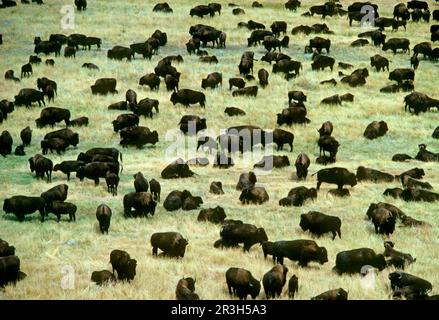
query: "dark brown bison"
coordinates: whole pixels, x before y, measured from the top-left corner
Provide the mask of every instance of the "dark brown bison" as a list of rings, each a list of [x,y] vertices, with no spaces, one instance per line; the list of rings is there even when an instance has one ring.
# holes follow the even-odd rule
[[[45,214],[47,217],[49,213],[51,213],[55,214],[57,218],[57,222],[59,222],[61,217],[61,215],[68,215],[69,217],[69,222],[74,221],[76,221],[76,217],[75,214],[77,210],[77,206],[75,204],[67,202],[61,201],[51,201],[53,202],[46,203],[45,210]]]
[[[96,80],[94,85],[91,86],[91,90],[93,95],[99,94],[104,95],[110,93],[119,93],[116,89],[116,85],[117,83],[116,79],[112,78],[102,78],[97,80]]]
[[[389,72],[389,60],[386,58],[382,56],[377,54],[370,58],[370,63],[371,67],[375,67],[378,73],[381,69],[384,71],[385,71],[386,67]]]
[[[154,233],[151,237],[150,241],[153,248],[152,252],[153,256],[157,256],[158,249],[162,250],[164,254],[169,257],[173,257],[177,258],[179,257],[183,258],[185,254],[186,246],[188,245],[188,241],[178,232],[162,232],[160,233]]]
[[[102,234],[107,233],[108,235],[108,230],[110,226],[111,219],[112,213],[111,208],[104,204],[101,204],[97,207],[96,212],[96,217],[99,223],[99,227]]]
[[[205,209],[201,210],[197,218],[198,221],[208,221],[216,224],[223,223],[223,222],[226,217],[226,216],[225,212],[223,208],[219,206],[218,206],[214,208]]]
[[[307,199],[313,199],[317,198],[317,192],[315,188],[309,188],[309,189],[303,186],[299,186],[291,189],[286,197],[279,200],[279,205],[282,206],[302,206]]]
[[[367,126],[363,135],[368,139],[372,140],[385,135],[386,134],[388,130],[388,126],[386,122],[384,121],[374,121]]]
[[[123,199],[124,215],[126,217],[147,217],[148,213],[152,215],[150,216],[154,216],[157,203],[154,201],[153,197],[150,193],[144,192],[133,192],[125,195]],[[134,211],[130,210],[134,207]]]
[[[292,275],[288,283],[288,295],[290,298],[294,298],[295,293],[299,292],[298,291],[298,278],[296,275]]]
[[[14,214],[19,222],[24,222],[25,216],[33,213],[37,211],[40,213],[42,222],[44,221],[45,211],[45,200],[41,197],[33,197],[23,196],[14,196],[10,198],[4,199],[3,210],[6,214],[10,213]]]
[[[283,287],[286,282],[286,276],[288,272],[288,267],[278,264],[276,265],[269,271],[263,276],[263,284],[265,293],[267,299],[271,298],[275,299],[276,295],[279,297],[281,295]]]
[[[220,235],[223,243],[232,243],[236,245],[242,243],[244,244],[243,248],[244,252],[249,251],[252,246],[257,243],[262,244],[263,242],[268,240],[268,238],[264,228],[258,228],[252,224],[224,224],[220,232]]]
[[[273,261],[279,263],[283,266],[284,258],[285,257],[293,261],[298,261],[300,267],[306,267],[308,263],[314,261],[319,263],[323,265],[324,263],[328,262],[327,251],[325,247],[319,247],[315,241],[311,240],[294,240],[290,241],[278,241],[274,242],[273,249]]]
[[[210,186],[210,188],[209,192],[213,194],[224,194],[224,192],[222,188],[222,182],[218,181],[213,181]]]
[[[406,188],[401,192],[400,197],[405,201],[415,201],[432,202],[439,201],[439,194],[429,191],[421,189],[413,188]]]
[[[384,43],[383,48],[382,46],[383,51],[392,50],[395,55],[397,51],[397,50],[401,48],[404,53],[406,52],[410,53],[410,42],[408,39],[402,38],[391,38]]]
[[[18,94],[13,98],[15,99],[14,104],[15,106],[19,106],[23,105],[29,108],[32,104],[34,102],[38,102],[38,104],[41,108],[41,102],[44,106],[45,104],[44,97],[44,93],[40,91],[34,89],[24,88],[26,89],[21,89]]]
[[[308,156],[306,154],[302,153],[300,153],[297,158],[295,162],[296,172],[296,174],[299,180],[302,179],[306,179],[308,172],[308,168],[310,164],[310,160]]]
[[[274,168],[278,168],[287,167],[291,164],[287,156],[282,156],[272,155],[270,156],[264,156],[261,161],[257,162],[254,166],[254,168],[260,168],[264,170],[270,170]]]
[[[196,282],[193,278],[189,277],[185,278],[183,278],[178,281],[176,289],[176,300],[200,300],[199,296],[195,292],[195,282]]]
[[[116,279],[111,271],[107,270],[102,270],[100,271],[96,271],[92,272],[91,279],[91,281],[95,282],[96,284],[101,286],[104,285],[111,284],[116,282]]]
[[[38,154],[28,160],[30,167],[31,172],[35,172],[38,179],[40,178],[43,179],[45,174],[47,177],[47,182],[51,182],[51,177],[53,169],[53,163],[50,159],[46,158],[40,154]]]
[[[256,280],[253,276],[250,271],[241,268],[231,267],[226,272],[226,281],[230,295],[237,295],[240,300],[246,299],[249,293],[254,300],[259,294],[261,287],[260,281]]]
[[[226,109],[225,107],[224,113],[231,117],[234,116],[242,116],[246,115],[246,112],[243,110],[239,108],[233,107],[227,107]]]
[[[141,172],[139,172],[133,175],[134,179],[134,183],[135,191],[138,192],[147,192],[149,188],[149,184],[147,179],[145,178]]]
[[[151,179],[149,183],[150,183],[150,191],[153,196],[153,199],[156,201],[160,202],[161,185],[160,184],[157,180],[153,179]]]
[[[336,258],[336,266],[332,269],[339,274],[348,273],[361,273],[364,269],[365,266],[371,266],[381,271],[387,266],[385,259],[383,254],[376,254],[373,249],[367,248],[360,248],[358,249],[348,250],[337,253]]]
[[[119,46],[114,46],[113,48],[108,50],[107,53],[107,58],[112,59],[119,60],[123,60],[125,57],[129,62],[133,57],[134,59],[134,53],[133,49],[127,47]]]
[[[243,204],[247,204],[251,203],[256,204],[261,204],[269,200],[269,196],[264,187],[253,187],[249,189],[243,189],[239,198],[239,199]]]
[[[164,169],[162,170],[161,174],[162,178],[166,179],[183,178],[191,177],[195,174],[189,168],[189,166],[180,158],[171,163]]]
[[[204,89],[209,88],[213,88],[211,89],[217,88],[220,84],[222,87],[222,74],[218,72],[213,72],[215,73],[211,73],[204,79],[202,79],[201,86]]]
[[[20,270],[20,259],[14,255],[4,257],[0,257],[0,288],[3,288],[9,283],[17,284],[15,283],[20,280],[20,276],[24,274]]]
[[[341,221],[339,217],[327,215],[316,211],[311,211],[306,214],[301,214],[301,219],[299,224],[303,231],[307,231],[308,230],[312,233],[320,236],[325,233],[331,232],[333,241],[338,233],[340,239],[341,237]]]
[[[254,52],[248,51],[247,51],[242,54],[240,64],[238,65],[239,73],[243,75],[248,75],[250,72],[253,73],[253,61],[255,60],[254,57]]]
[[[320,151],[320,156],[322,156],[322,150],[323,152],[323,156],[325,156],[325,151],[329,152],[329,158],[335,161],[338,150],[338,148],[340,145],[339,143],[334,137],[326,135],[324,135],[319,137],[318,143]]]
[[[136,126],[138,126],[139,122],[139,117],[135,114],[130,113],[128,114],[120,114],[112,123],[114,132],[117,132],[127,127]]]
[[[12,152],[12,148],[13,140],[11,134],[6,130],[5,130],[1,133],[0,138],[0,153],[4,158],[6,155],[10,155]]]
[[[335,289],[329,290],[320,294],[316,296],[311,298],[311,300],[327,300],[331,301],[342,300],[348,300],[348,292],[341,288],[337,288],[339,289]]]
[[[136,260],[131,258],[129,254],[125,251],[116,249],[110,253],[110,263],[112,264],[113,274],[116,269],[118,280],[126,280],[129,282],[133,280],[136,274],[136,270],[137,262]]]
[[[376,183],[381,182],[392,182],[395,180],[395,176],[384,172],[362,166],[358,166],[356,174],[357,181],[371,181]]]
[[[349,185],[353,187],[357,184],[357,180],[355,174],[348,171],[347,169],[338,167],[334,167],[332,168],[322,169],[317,172],[317,189],[318,191],[322,183],[322,182],[329,183],[337,185],[338,189],[343,189],[343,185]]]
[[[396,217],[392,212],[383,207],[373,210],[370,214],[370,216],[374,225],[376,234],[377,233],[384,234],[388,235],[393,233],[395,229]]]
[[[268,84],[268,80],[269,74],[267,70],[265,69],[260,69],[258,72],[259,85],[260,84],[264,89]]]
[[[150,73],[141,77],[139,81],[139,85],[145,85],[149,86],[151,90],[159,90],[160,84],[160,77],[158,76],[154,73]]]
[[[400,271],[396,271],[391,273],[390,273],[388,277],[390,281],[390,285],[392,290],[400,289],[410,287],[417,293],[422,295],[426,295],[426,293],[432,290],[432,284],[428,281],[419,277]]]
[[[70,111],[67,109],[55,107],[47,107],[42,110],[39,118],[35,120],[36,124],[38,128],[42,128],[46,126],[47,125],[51,125],[53,128],[55,124],[59,122],[64,121],[67,126],[70,125]]]
[[[414,263],[416,260],[416,258],[414,259],[411,254],[401,252],[394,249],[394,243],[390,241],[385,241],[384,243],[384,247],[385,249],[383,255],[391,259],[387,260],[387,264],[394,267],[399,269],[403,269],[408,265]]]
[[[190,107],[190,104],[195,104],[199,103],[201,107],[205,108],[205,104],[206,98],[204,93],[196,91],[189,89],[181,89],[176,92],[172,93],[170,100],[173,104],[174,105],[178,103],[182,104],[186,107]]]
[[[132,127],[127,127],[121,130],[120,133],[121,140],[120,144],[124,147],[131,145],[136,147],[140,149],[146,144],[150,144],[155,145],[159,140],[157,131],[151,131],[149,128],[141,126],[130,126]]]
[[[256,86],[250,86],[244,88],[235,90],[232,92],[232,96],[234,97],[239,96],[252,96],[256,97],[258,92],[258,87]]]

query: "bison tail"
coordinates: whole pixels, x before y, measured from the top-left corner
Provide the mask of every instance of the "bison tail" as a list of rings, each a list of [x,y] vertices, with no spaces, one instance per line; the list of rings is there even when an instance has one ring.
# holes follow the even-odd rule
[[[120,161],[122,162],[123,161],[122,156],[122,152],[120,152]]]

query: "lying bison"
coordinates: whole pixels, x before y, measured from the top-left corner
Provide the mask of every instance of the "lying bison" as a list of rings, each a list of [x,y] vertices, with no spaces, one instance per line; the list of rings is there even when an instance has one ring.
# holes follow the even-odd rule
[[[395,176],[391,174],[380,171],[362,166],[358,166],[356,174],[357,181],[371,181],[375,183],[382,182],[392,182],[395,180]]]
[[[388,130],[388,126],[386,122],[384,121],[374,121],[368,125],[365,130],[363,135],[368,139],[372,140],[385,135],[386,134]]]
[[[363,267],[367,266],[371,266],[376,268],[381,271],[385,268],[387,264],[383,255],[381,254],[376,254],[373,249],[365,248],[360,248],[351,250],[339,252],[336,257],[336,266],[332,269],[339,274],[348,273],[361,273],[364,269]]]
[[[161,173],[162,178],[167,179],[184,178],[191,177],[195,174],[189,168],[188,164],[187,164],[180,158],[179,158],[168,165]]]

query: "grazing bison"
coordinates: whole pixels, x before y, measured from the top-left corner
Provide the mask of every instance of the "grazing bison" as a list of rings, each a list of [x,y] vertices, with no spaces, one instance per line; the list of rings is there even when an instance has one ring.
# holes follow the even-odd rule
[[[86,68],[92,70],[98,70],[99,72],[99,67],[96,65],[92,63],[84,63],[82,66],[82,68]]]
[[[4,199],[3,210],[6,214],[10,213],[14,214],[19,222],[23,222],[26,215],[31,214],[37,211],[40,213],[42,222],[44,221],[45,211],[45,199],[41,197],[33,197],[23,196],[14,196],[10,198]]]
[[[316,296],[311,298],[311,300],[327,300],[331,301],[344,300],[348,300],[348,292],[346,291],[342,288],[337,288],[339,289],[334,289],[326,291]]]
[[[229,90],[233,89],[231,88],[234,87],[238,87],[236,88],[241,89],[245,87],[245,81],[241,78],[230,78],[229,81],[229,86],[230,86]]]
[[[223,208],[219,206],[215,207],[217,208],[213,208],[205,209],[201,210],[197,218],[197,221],[208,221],[217,224],[223,223],[223,222],[226,217],[226,216],[225,212]]]
[[[318,191],[323,181],[324,182],[337,185],[338,189],[343,189],[343,185],[349,185],[353,187],[357,184],[357,180],[355,174],[351,173],[347,169],[338,167],[322,169],[317,172],[317,189]]]
[[[226,281],[230,295],[234,294],[237,295],[240,300],[246,299],[249,293],[254,300],[259,294],[261,287],[260,281],[256,280],[253,276],[250,271],[241,268],[231,267],[226,272]]]
[[[357,181],[372,181],[376,183],[379,182],[392,182],[395,180],[395,176],[384,172],[362,166],[358,166],[356,174]]]
[[[311,211],[306,214],[301,214],[301,219],[299,224],[303,231],[307,231],[308,230],[312,233],[320,236],[325,233],[332,232],[332,239],[334,240],[337,233],[341,239],[341,232],[340,230],[341,226],[341,222],[340,218],[333,216],[328,215],[315,211]]]
[[[302,103],[307,101],[307,96],[301,91],[289,91],[288,94],[288,101],[290,104],[292,100],[294,100],[300,103],[302,102]]]
[[[183,178],[191,177],[195,174],[189,168],[189,166],[180,158],[171,163],[164,169],[162,170],[161,174],[162,178],[166,179]]]
[[[96,284],[101,286],[104,285],[117,282],[116,281],[116,279],[111,271],[107,270],[102,270],[100,271],[96,271],[92,272],[91,279],[91,281],[95,282]]]
[[[160,233],[154,233],[151,237],[150,241],[153,248],[152,252],[153,256],[157,256],[158,249],[162,250],[166,256],[178,258],[179,257],[183,258],[185,254],[186,246],[188,245],[188,241],[178,232],[162,232]]]
[[[28,160],[30,167],[31,172],[35,171],[37,179],[42,178],[40,179],[44,179],[44,175],[48,176],[47,177],[47,182],[51,182],[51,178],[53,167],[53,163],[50,159],[46,158],[40,154],[36,154],[36,155]]]
[[[337,94],[330,97],[324,98],[325,99],[321,100],[321,104],[336,105],[341,105],[341,99],[339,95]]]
[[[116,85],[117,83],[116,79],[112,78],[102,78],[97,80],[96,80],[94,85],[91,86],[91,90],[93,95],[99,94],[104,95],[110,93],[119,93],[116,89]]]
[[[36,124],[38,128],[43,128],[47,125],[51,125],[53,128],[56,123],[63,121],[65,122],[66,126],[70,126],[70,111],[67,109],[55,107],[47,107],[42,110],[39,118],[35,120]]]
[[[278,264],[276,265],[269,271],[263,276],[263,285],[267,300],[271,297],[274,298],[281,295],[283,287],[286,282],[286,276],[288,272],[288,267]]]
[[[107,58],[112,59],[119,60],[123,60],[125,57],[129,62],[133,57],[134,59],[134,50],[130,48],[121,46],[114,46],[113,48],[108,50],[107,53]]]
[[[364,266],[371,266],[376,268],[381,271],[387,266],[386,262],[383,254],[376,254],[373,249],[367,248],[361,248],[357,249],[349,250],[337,253],[336,258],[336,266],[332,269],[340,275],[344,273],[361,273]]]
[[[393,216],[401,218],[406,215],[405,214],[405,213],[395,206],[391,204],[382,202],[378,202],[380,203],[371,203],[366,214],[369,220],[372,219],[373,213],[376,209],[383,208],[389,211],[390,211]]]
[[[158,114],[159,112],[159,101],[155,99],[145,98],[141,100],[140,100],[138,104],[132,109],[133,113],[137,115],[138,116],[143,116],[146,118],[147,116],[151,118],[153,117],[153,110],[154,108]]]
[[[303,106],[299,106],[301,107],[290,107],[282,110],[282,112],[277,114],[277,124],[280,126],[284,124],[291,126],[294,123],[308,123],[311,121],[305,116],[307,115],[307,111],[305,107]]]
[[[145,75],[139,79],[139,85],[145,85],[149,86],[151,90],[159,90],[160,84],[160,77],[154,73],[150,73],[146,75]]]
[[[182,104],[186,107],[190,107],[190,104],[195,104],[199,103],[201,107],[205,108],[205,104],[206,98],[204,93],[196,91],[189,89],[181,89],[176,92],[172,93],[170,100],[173,104],[174,105],[178,103]]]
[[[273,255],[273,245],[274,243],[270,241],[264,241],[262,244],[262,248],[264,256],[264,259],[268,258],[267,257],[267,255]]]
[[[108,171],[106,172],[105,178],[107,186],[107,189],[110,194],[111,192],[113,196],[116,196],[117,194],[117,190],[120,179],[118,175],[115,173]]]
[[[236,245],[243,243],[243,251],[249,251],[252,246],[257,243],[261,244],[265,241],[268,241],[268,238],[264,228],[258,228],[252,224],[224,224],[220,232],[221,240],[222,238],[223,243],[232,243]]]
[[[322,156],[322,150],[323,152],[323,156],[325,156],[325,151],[329,152],[330,154],[329,158],[335,162],[337,151],[338,153],[338,148],[340,145],[338,141],[334,138],[332,136],[324,135],[319,137],[318,143],[320,150],[320,156]]]
[[[309,40],[309,47],[314,48],[316,49],[319,54],[321,54],[322,53],[322,49],[325,49],[328,54],[330,53],[331,40],[322,38],[320,37],[316,37],[314,38]]]
[[[408,39],[402,38],[392,38],[390,39],[384,43],[383,48],[382,46],[383,51],[392,50],[395,55],[398,49],[402,49],[404,53],[408,51],[410,54],[410,42]]]
[[[107,233],[108,235],[108,230],[110,226],[111,219],[112,213],[111,208],[104,204],[100,204],[97,208],[96,213],[96,217],[99,223],[99,227],[102,234]]]
[[[76,217],[75,214],[77,210],[77,206],[72,203],[61,201],[51,201],[53,202],[46,203],[45,209],[45,213],[46,217],[49,213],[54,213],[57,217],[57,222],[59,222],[61,217],[61,215],[68,215],[69,217],[69,222],[74,221],[76,221]]]
[[[240,64],[238,65],[239,73],[243,75],[248,75],[250,72],[253,73],[253,61],[255,60],[254,57],[254,52],[248,51],[247,51],[242,54]]]
[[[249,189],[243,189],[239,198],[239,199],[243,204],[247,204],[251,203],[256,204],[261,204],[269,200],[269,196],[264,187],[253,187]]]
[[[116,269],[118,280],[126,280],[129,282],[135,278],[136,272],[137,261],[131,258],[129,254],[125,251],[116,249],[110,253],[110,263],[112,264],[113,274]]]
[[[160,202],[161,185],[160,184],[157,180],[153,179],[151,179],[149,183],[150,185],[150,191],[153,196],[154,201],[156,201]]]
[[[41,194],[41,198],[43,198],[46,205],[49,205],[51,202],[56,201],[64,201],[67,199],[68,189],[69,189],[68,185],[64,184],[60,184],[46,191]]]
[[[125,195],[123,199],[124,215],[126,217],[147,217],[148,213],[152,215],[150,216],[154,216],[157,203],[153,200],[153,196],[149,193],[145,192],[133,192]],[[134,207],[134,211],[130,210]]]
[[[55,150],[59,156],[63,151],[64,153],[66,149],[69,145],[65,140],[58,138],[51,138],[49,139],[45,139],[41,141],[41,146],[43,155],[47,154],[49,149],[52,153],[54,149]]]
[[[86,163],[86,165],[77,169],[76,177],[83,181],[84,177],[89,179],[94,180],[96,187],[99,183],[99,178],[105,178],[108,171],[118,174],[119,172],[119,163],[113,162],[93,162],[89,163]]]
[[[187,278],[183,278],[178,281],[176,289],[176,300],[200,300],[199,296],[195,292],[195,282],[196,282],[193,278],[189,277]]]
[[[398,68],[389,73],[389,80],[393,80],[397,82],[398,82],[399,86],[405,80],[410,80],[414,81],[415,75],[415,73],[413,69],[403,68]]]
[[[62,129],[47,133],[44,137],[44,139],[49,139],[58,138],[64,140],[67,144],[68,145],[76,146],[79,142],[79,134],[74,132],[68,128],[64,128],[66,129]]]
[[[38,104],[41,108],[41,102],[44,106],[45,104],[44,97],[44,93],[40,91],[34,89],[24,88],[26,89],[21,89],[18,94],[14,97],[15,101],[14,102],[15,106],[20,106],[24,105],[27,107],[31,107],[32,103],[34,102],[38,102]]]
[[[265,69],[260,69],[258,72],[259,85],[260,84],[264,89],[268,84],[268,80],[269,74],[267,70]]]
[[[308,263],[314,261],[319,263],[322,265],[328,261],[327,255],[327,251],[325,247],[319,247],[315,241],[311,240],[293,240],[291,241],[276,241],[273,246],[273,261],[279,263],[283,266],[284,257],[285,257],[293,261],[298,261],[300,267],[306,267]]]
[[[128,114],[122,114],[117,117],[112,123],[114,132],[117,132],[127,127],[136,126],[138,126],[139,122],[139,117],[135,114],[130,114],[132,113]]]
[[[331,136],[333,130],[333,126],[332,122],[328,121],[327,121],[323,123],[320,129],[316,130],[319,132],[320,137],[325,136]]]
[[[370,61],[371,67],[375,67],[378,73],[381,69],[384,71],[385,71],[386,67],[389,72],[389,60],[386,58],[380,55],[377,54],[370,58]]]
[[[310,164],[310,160],[308,156],[306,154],[302,153],[300,153],[297,158],[295,164],[296,170],[296,174],[299,180],[302,179],[306,179],[308,172],[308,168]]]
[[[312,70],[323,70],[328,67],[332,70],[335,63],[335,59],[331,57],[318,54],[314,59],[313,57],[313,61],[311,64]]]
[[[29,146],[32,139],[32,132],[31,127],[30,129],[28,125],[27,127],[22,130],[21,129],[20,135],[21,141],[22,141],[24,146]]]
[[[204,89],[209,88],[213,88],[211,89],[217,88],[220,84],[222,87],[222,74],[218,72],[213,72],[215,73],[211,73],[204,79],[202,79],[201,86]]]

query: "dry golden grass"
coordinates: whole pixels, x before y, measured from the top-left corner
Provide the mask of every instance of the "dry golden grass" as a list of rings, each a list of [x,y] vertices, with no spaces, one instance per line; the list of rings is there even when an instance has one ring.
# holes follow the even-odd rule
[[[176,282],[183,276],[197,277],[196,291],[202,299],[229,299],[224,272],[231,266],[247,268],[259,279],[273,266],[270,260],[264,260],[260,246],[254,246],[248,254],[237,249],[219,250],[213,248],[213,242],[219,238],[220,226],[196,222],[198,211],[167,212],[159,205],[153,218],[125,220],[122,216],[122,197],[133,190],[132,175],[141,170],[147,178],[158,178],[162,184],[162,201],[171,190],[186,189],[204,198],[203,208],[223,206],[229,219],[239,219],[265,228],[270,240],[293,239],[315,239],[308,233],[302,232],[299,226],[300,214],[313,209],[342,218],[342,239],[331,240],[329,234],[315,240],[328,250],[329,262],[322,266],[313,264],[304,270],[288,260],[289,276],[296,274],[299,278],[298,299],[307,299],[329,289],[342,287],[349,291],[349,299],[390,299],[389,268],[378,274],[376,288],[368,291],[362,289],[359,275],[339,277],[331,272],[337,252],[367,246],[381,252],[385,238],[375,234],[371,222],[365,220],[365,212],[371,202],[383,201],[393,203],[411,216],[430,222],[433,228],[398,228],[390,238],[400,250],[411,253],[418,260],[406,271],[430,280],[435,288],[439,285],[438,204],[407,203],[382,196],[383,189],[399,185],[362,183],[353,188],[349,199],[333,198],[326,193],[333,186],[323,185],[317,200],[298,208],[280,208],[277,201],[298,185],[315,186],[315,176],[300,184],[294,178],[295,166],[258,176],[258,184],[266,187],[271,200],[262,206],[243,206],[238,202],[239,193],[234,188],[240,173],[253,167],[242,162],[228,170],[215,169],[211,166],[193,169],[198,175],[194,178],[172,181],[160,179],[160,173],[167,163],[164,150],[173,142],[164,140],[165,133],[176,126],[183,114],[206,115],[209,129],[216,130],[234,125],[251,123],[268,129],[276,127],[276,113],[287,106],[287,90],[303,90],[308,96],[309,125],[289,128],[295,134],[294,153],[282,152],[293,163],[300,152],[306,152],[312,160],[310,174],[323,168],[313,162],[318,155],[316,129],[327,119],[335,125],[334,135],[341,144],[336,165],[355,171],[359,164],[396,174],[416,166],[424,168],[427,180],[437,189],[439,185],[439,172],[435,163],[397,163],[389,161],[394,153],[416,154],[418,143],[426,143],[433,151],[439,147],[430,135],[439,122],[438,112],[431,112],[415,117],[403,111],[403,93],[388,95],[379,93],[379,89],[389,83],[386,73],[371,71],[368,58],[377,52],[391,58],[391,69],[409,66],[409,55],[385,53],[371,45],[361,48],[350,48],[349,44],[364,30],[356,24],[350,29],[346,17],[327,18],[325,22],[336,34],[328,36],[332,41],[331,56],[356,67],[370,67],[370,76],[365,87],[355,88],[339,85],[333,88],[319,85],[320,80],[338,78],[338,71],[311,72],[310,56],[303,54],[303,48],[312,36],[291,36],[290,47],[285,52],[304,64],[300,78],[287,82],[279,75],[271,74],[271,66],[258,60],[255,64],[255,72],[263,67],[270,71],[269,86],[260,90],[257,99],[233,98],[226,85],[230,77],[238,75],[237,66],[250,32],[236,27],[238,22],[253,19],[269,26],[275,20],[287,20],[289,33],[294,25],[321,23],[319,17],[307,18],[300,15],[311,5],[321,1],[307,1],[295,14],[285,10],[282,1],[263,1],[264,9],[252,9],[249,1],[237,0],[247,13],[242,16],[234,16],[224,0],[222,15],[203,19],[189,17],[188,13],[194,2],[186,0],[168,1],[175,12],[170,15],[151,12],[155,1],[97,1],[90,1],[87,11],[76,14],[76,28],[65,33],[82,33],[103,38],[102,50],[78,51],[76,59],[55,58],[55,67],[35,66],[33,76],[16,84],[0,78],[0,99],[12,99],[22,87],[35,87],[37,77],[45,76],[58,82],[58,98],[49,105],[70,108],[73,118],[84,115],[90,118],[90,127],[76,129],[81,139],[78,149],[70,149],[63,155],[49,154],[54,163],[75,158],[79,152],[97,146],[118,146],[119,137],[112,129],[111,122],[120,112],[106,110],[109,104],[123,99],[127,88],[136,90],[140,99],[148,97],[160,100],[160,114],[152,119],[141,119],[141,124],[159,132],[160,142],[155,146],[138,150],[131,148],[122,150],[124,168],[117,198],[107,193],[103,180],[97,188],[89,181],[81,182],[74,177],[69,183],[69,201],[78,205],[77,223],[56,223],[53,219],[41,224],[36,214],[19,223],[14,217],[2,215],[0,219],[0,237],[16,247],[26,279],[0,293],[0,299],[174,299]],[[36,34],[47,39],[51,33],[64,33],[60,28],[60,9],[67,1],[53,0],[42,6],[20,6],[0,11],[0,21],[4,43],[0,48],[0,70],[14,69],[17,74],[33,52],[33,39]],[[14,137],[14,146],[18,144],[20,130],[29,124],[33,130],[33,143],[26,151],[28,156],[20,158],[12,156],[0,160],[0,200],[15,195],[38,195],[44,190],[67,180],[64,174],[54,173],[52,184],[35,180],[28,167],[27,157],[40,152],[39,141],[51,128],[37,129],[34,123],[40,112],[38,106],[30,109],[18,108],[0,127],[0,131],[9,130]],[[222,71],[225,87],[217,90],[206,90],[207,103],[205,110],[196,106],[189,109],[171,104],[163,82],[158,93],[138,86],[138,78],[152,71],[160,58],[171,54],[182,54],[185,62],[175,65],[182,74],[180,87],[200,90],[201,79],[211,72]],[[184,44],[189,39],[188,28],[197,23],[209,24],[228,33],[227,49],[206,49],[219,58],[219,65],[200,64],[196,56],[187,55]],[[101,288],[90,282],[91,271],[111,268],[108,255],[115,248],[126,250],[139,262],[134,282]],[[106,60],[106,50],[112,46],[144,41],[157,28],[168,34],[168,43],[150,62],[137,58],[130,63]],[[153,232],[180,231],[191,242],[182,261],[152,258],[149,240]],[[437,97],[439,65],[422,60],[416,75],[416,90]],[[429,24],[408,24],[407,31],[387,32],[388,37],[408,37],[412,45],[429,39]],[[119,94],[105,97],[92,96],[89,87],[99,77],[117,77]],[[96,206],[107,203],[114,212],[108,237],[100,234],[95,216]],[[372,120],[386,120],[390,130],[385,137],[372,141],[362,138],[363,130]],[[318,104],[323,97],[346,92],[354,93],[356,101],[337,108]],[[74,290],[63,290],[61,267],[70,264],[75,270],[76,280]],[[247,116],[229,119],[222,111],[229,105],[245,109]],[[225,194],[220,197],[208,193],[209,184],[215,180],[223,181]],[[391,16],[395,1],[380,1],[381,16]],[[93,62],[101,68],[99,72],[81,69],[83,62]],[[253,47],[257,60],[265,53],[263,47]]]

